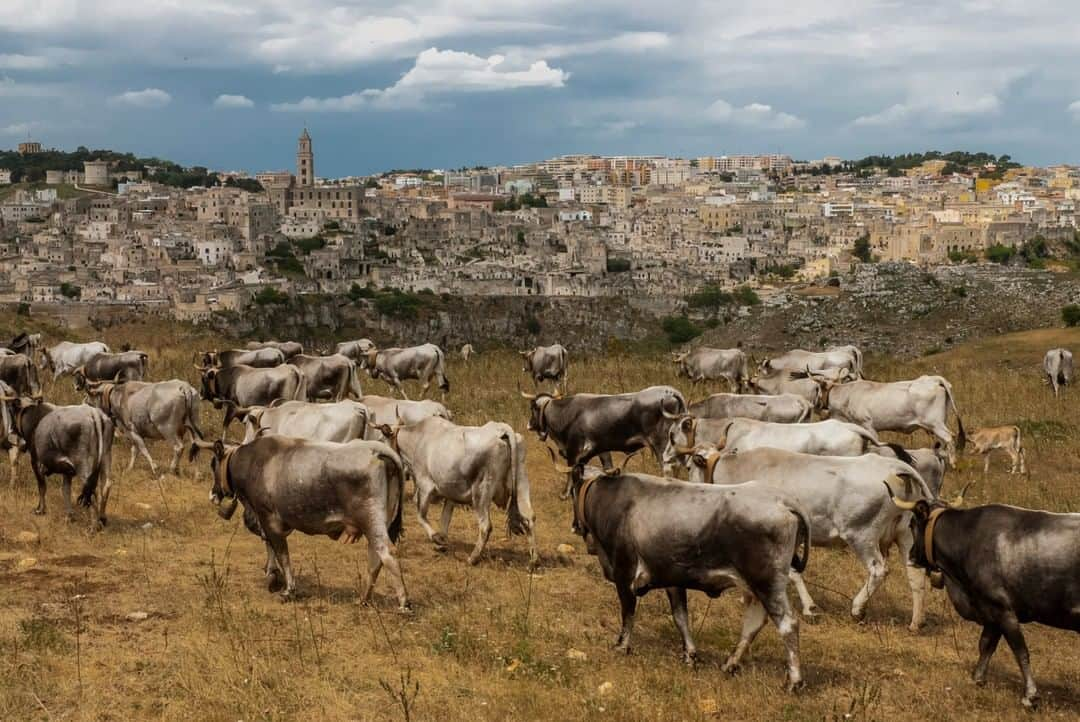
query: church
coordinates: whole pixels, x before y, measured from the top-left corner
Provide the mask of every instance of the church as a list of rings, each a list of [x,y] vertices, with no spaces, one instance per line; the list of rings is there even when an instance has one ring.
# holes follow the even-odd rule
[[[290,216],[300,219],[324,221],[333,220],[356,222],[361,219],[365,189],[357,185],[316,185],[312,141],[306,127],[298,140],[296,174],[287,185],[271,187],[267,190],[280,217]]]

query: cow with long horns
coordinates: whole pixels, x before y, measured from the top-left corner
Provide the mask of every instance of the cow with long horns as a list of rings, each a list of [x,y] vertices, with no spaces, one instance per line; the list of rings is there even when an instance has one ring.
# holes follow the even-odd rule
[[[255,406],[267,406],[277,399],[288,400],[307,400],[306,378],[294,365],[285,364],[271,368],[256,368],[244,365],[223,368],[194,366],[201,373],[202,398],[213,403],[216,409],[225,406],[222,434],[223,440],[233,419],[244,415],[237,410]]]

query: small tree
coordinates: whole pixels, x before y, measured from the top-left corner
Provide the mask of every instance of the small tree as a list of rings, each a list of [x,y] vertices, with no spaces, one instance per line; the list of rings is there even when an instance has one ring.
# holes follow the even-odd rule
[[[986,249],[985,254],[987,259],[992,262],[1000,264],[1005,264],[1009,262],[1016,252],[1015,248],[1001,244],[994,244]]]
[[[664,318],[662,322],[662,327],[670,343],[675,344],[680,344],[685,343],[701,335],[702,330],[685,316],[669,317]]]
[[[862,263],[868,263],[872,261],[872,254],[870,244],[870,239],[869,234],[865,234],[856,239],[853,251],[853,255],[859,259]]]
[[[1080,305],[1076,304],[1068,304],[1062,308],[1062,318],[1067,327],[1074,327],[1080,325]]]

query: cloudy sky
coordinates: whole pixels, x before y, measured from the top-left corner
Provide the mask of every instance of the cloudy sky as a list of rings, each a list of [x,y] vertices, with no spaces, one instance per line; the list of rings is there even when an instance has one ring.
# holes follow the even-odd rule
[[[366,173],[397,167],[437,167],[520,162],[569,153],[700,155],[783,151],[801,159],[940,149],[988,150],[1031,163],[1080,162],[1080,17],[1073,0],[760,0],[752,3],[721,0],[574,0],[420,0],[398,3],[352,0],[0,0],[0,148],[30,137],[56,147],[109,147],[219,168],[272,169],[292,167],[296,138],[305,124],[312,130],[319,175]]]

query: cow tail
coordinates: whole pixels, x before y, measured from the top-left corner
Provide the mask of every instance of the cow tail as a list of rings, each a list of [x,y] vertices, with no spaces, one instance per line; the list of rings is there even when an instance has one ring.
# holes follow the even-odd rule
[[[85,507],[91,506],[99,481],[100,474],[105,467],[105,456],[106,452],[105,445],[106,423],[103,412],[92,413],[92,432],[94,436],[93,442],[96,447],[96,457],[93,462],[93,471],[87,475],[81,492],[78,499],[79,504]]]
[[[522,535],[527,532],[529,523],[522,514],[518,504],[518,487],[520,480],[517,473],[517,449],[516,432],[507,425],[503,425],[507,428],[500,437],[507,443],[509,451],[509,479],[510,485],[507,509],[507,535]]]
[[[805,514],[802,510],[794,508],[790,508],[791,513],[796,517],[798,526],[797,530],[795,548],[791,562],[791,568],[798,573],[802,573],[805,569],[807,565],[810,553],[811,541],[809,524]]]
[[[403,534],[404,483],[405,477],[404,465],[400,457],[390,446],[377,452],[382,459],[391,463],[395,467],[396,483],[391,484],[388,479],[387,490],[388,497],[392,496],[395,498],[388,498],[387,502],[394,505],[394,510],[387,527],[387,533],[392,543],[397,543]]]
[[[888,442],[883,445],[892,450],[897,459],[909,465],[913,466],[915,462],[914,459],[906,449],[900,445],[892,442]]]
[[[189,431],[193,438],[202,440],[204,436],[198,425],[198,410],[199,398],[197,393],[192,389],[185,389],[186,405],[186,413],[184,423],[185,428]]]
[[[436,370],[439,376],[439,387],[445,392],[449,392],[450,384],[446,374],[444,353],[441,347],[436,346],[437,357],[436,366]]]
[[[946,392],[949,403],[956,417],[958,426],[957,449],[962,452],[966,445],[967,438],[960,414],[958,410],[952,390],[951,384],[942,378],[940,382]]]

